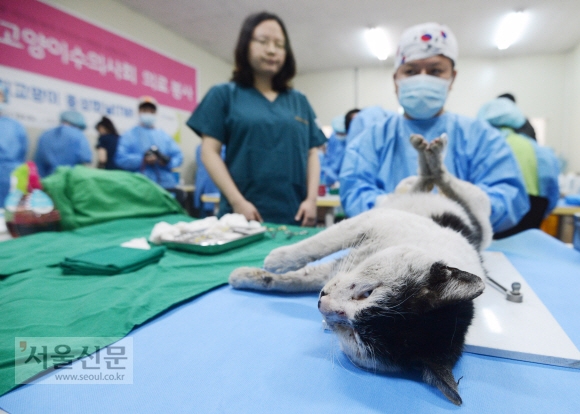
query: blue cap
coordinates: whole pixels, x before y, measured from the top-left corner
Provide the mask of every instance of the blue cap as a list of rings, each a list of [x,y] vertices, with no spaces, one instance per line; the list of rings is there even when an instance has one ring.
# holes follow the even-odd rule
[[[346,134],[344,114],[340,116],[337,116],[332,119],[331,124],[332,127],[335,132],[339,134]]]
[[[495,127],[507,127],[517,129],[521,127],[525,124],[526,120],[525,116],[522,112],[516,105],[514,102],[507,98],[497,98],[484,104],[479,111],[477,117],[488,122]]]
[[[65,111],[60,114],[60,121],[68,123],[82,130],[86,129],[86,123],[83,115],[76,111]]]

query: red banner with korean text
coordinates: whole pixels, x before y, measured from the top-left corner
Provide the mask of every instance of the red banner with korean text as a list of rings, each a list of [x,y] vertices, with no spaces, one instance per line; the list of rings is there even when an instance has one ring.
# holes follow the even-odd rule
[[[160,104],[190,112],[195,108],[197,102],[196,89],[196,69],[127,39],[44,3],[34,0],[0,0],[0,65],[6,66],[136,98],[143,95],[152,95]]]

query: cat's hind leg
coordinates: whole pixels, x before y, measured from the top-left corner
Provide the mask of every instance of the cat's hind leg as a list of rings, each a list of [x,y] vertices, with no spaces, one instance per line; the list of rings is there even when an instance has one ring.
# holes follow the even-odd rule
[[[429,148],[430,146],[423,136],[416,134],[412,134],[410,137],[410,141],[412,145],[418,152],[418,176],[415,180],[408,182],[411,188],[411,192],[430,192],[434,186],[434,178],[432,173],[425,153]],[[413,176],[408,178],[414,178]]]
[[[432,141],[424,152],[425,160],[432,175],[434,183],[444,195],[460,204],[471,218],[472,224],[477,227],[481,237],[480,248],[484,248],[489,245],[493,233],[489,219],[491,212],[491,204],[489,198],[485,192],[474,184],[458,179],[447,171],[443,162],[443,156],[447,143],[447,138],[445,134]]]
[[[281,274],[276,274],[260,268],[242,267],[236,269],[230,274],[229,283],[234,289],[246,289],[266,291],[297,292],[319,292],[333,274],[337,262],[334,261],[311,266],[306,266],[300,269]]]

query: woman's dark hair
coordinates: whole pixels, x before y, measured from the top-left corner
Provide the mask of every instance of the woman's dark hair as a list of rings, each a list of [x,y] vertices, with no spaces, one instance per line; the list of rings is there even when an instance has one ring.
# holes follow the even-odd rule
[[[105,128],[108,132],[109,134],[113,134],[117,136],[119,135],[114,125],[111,120],[108,117],[104,116],[102,118],[95,126],[96,129],[100,127],[101,127]]]
[[[267,12],[255,13],[245,19],[240,32],[235,50],[235,67],[231,80],[241,85],[250,87],[254,85],[254,77],[253,70],[248,60],[249,47],[255,27],[264,21],[273,20],[279,24],[283,32],[285,39],[285,47],[286,55],[284,63],[280,71],[272,78],[272,88],[278,92],[282,92],[291,88],[290,81],[296,74],[296,65],[293,53],[290,44],[289,38],[284,24],[278,16]]]
[[[347,134],[351,123],[353,119],[360,110],[361,109],[355,108],[348,111],[345,116],[345,122],[344,120],[345,126],[345,131]]]

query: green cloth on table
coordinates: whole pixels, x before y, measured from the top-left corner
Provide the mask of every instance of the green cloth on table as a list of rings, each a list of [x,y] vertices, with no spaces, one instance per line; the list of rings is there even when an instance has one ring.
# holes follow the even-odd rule
[[[13,271],[21,262],[20,271],[0,281],[0,396],[15,388],[15,337],[101,337],[103,343],[95,344],[103,347],[112,343],[111,339],[125,336],[136,327],[142,325],[166,310],[226,283],[232,270],[241,266],[262,266],[265,256],[274,248],[297,242],[308,236],[296,236],[289,240],[279,234],[274,240],[267,236],[262,240],[216,255],[198,255],[168,249],[158,264],[142,268],[134,272],[118,275],[114,277],[63,275],[61,269],[55,266],[67,257],[134,238],[148,236],[155,223],[165,220],[171,224],[188,219],[185,215],[163,216],[165,217],[121,220],[87,227],[70,232],[56,233],[42,233],[3,242],[0,249],[0,269],[4,269],[7,263]],[[36,373],[41,373],[43,369],[40,363]],[[288,225],[289,230],[303,230]],[[309,236],[318,230],[310,229]],[[73,352],[80,353],[82,348]]]
[[[70,257],[87,252],[88,250],[101,248],[122,243],[138,237],[148,237],[155,224],[162,221],[174,224],[180,221],[189,222],[193,219],[187,215],[169,215],[146,218],[133,218],[121,219],[59,233],[56,238],[54,232],[41,233],[2,242],[0,250],[0,276],[8,276],[34,268],[46,266],[56,266],[66,257]],[[24,254],[27,258],[22,260]]]
[[[50,195],[61,215],[61,225],[63,230],[67,230],[117,219],[133,217],[148,217],[174,213],[186,213],[170,193],[141,174],[117,170],[106,170],[90,168],[82,166],[74,167],[59,167],[54,173],[42,180],[45,191]]]
[[[113,275],[133,272],[150,264],[157,263],[165,253],[165,246],[152,246],[150,250],[123,247],[121,246],[112,246],[94,250],[71,257],[65,258],[60,264],[64,274],[89,275]]]

